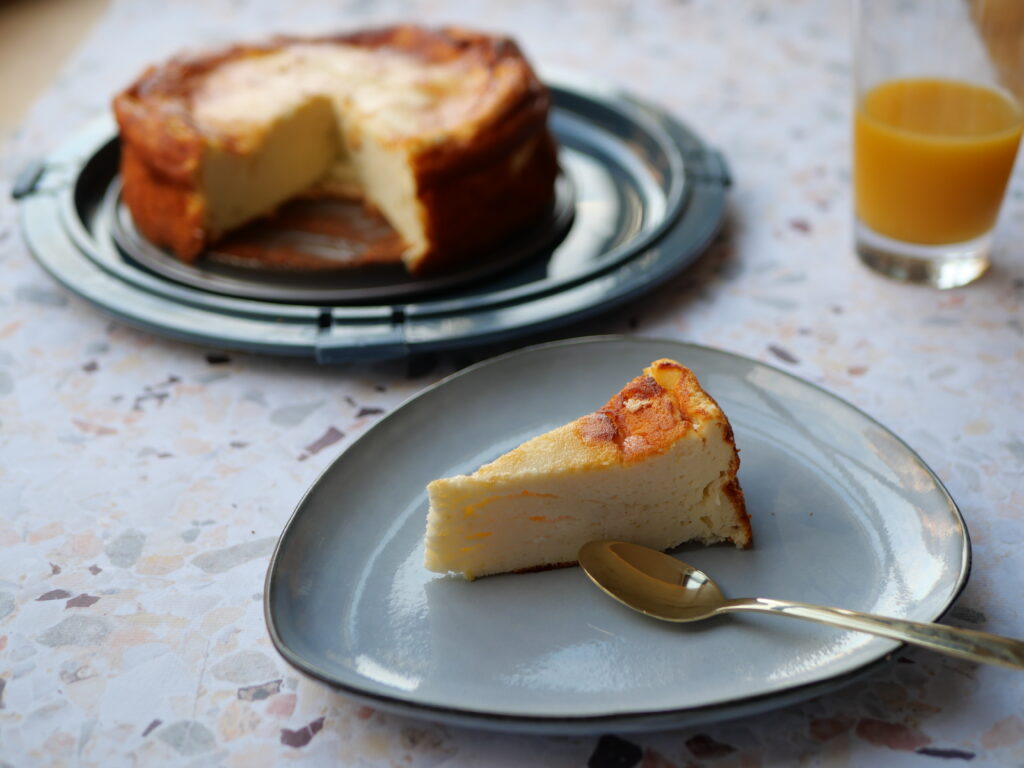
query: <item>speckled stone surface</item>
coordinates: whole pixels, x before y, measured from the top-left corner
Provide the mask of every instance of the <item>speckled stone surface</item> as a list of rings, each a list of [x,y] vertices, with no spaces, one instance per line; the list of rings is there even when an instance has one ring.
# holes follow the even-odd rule
[[[826,387],[871,414],[909,442],[937,472],[961,506],[974,540],[973,578],[949,619],[954,624],[1024,637],[1024,313],[1024,191],[1018,174],[1001,220],[996,265],[978,284],[948,294],[890,283],[863,270],[850,253],[848,20],[845,1],[537,2],[406,0],[331,3],[209,0],[169,4],[123,0],[111,11],[4,152],[0,182],[0,547],[0,765],[272,765],[292,761],[359,766],[824,766],[1024,765],[1024,675],[910,651],[870,678],[832,695],[757,717],[686,730],[643,735],[563,738],[495,735],[400,718],[366,708],[291,670],[271,648],[261,616],[262,581],[272,544],[302,492],[347,444],[407,396],[459,367],[502,350],[487,349],[416,361],[321,368],[302,362],[258,358],[162,340],[114,323],[53,283],[32,261],[18,233],[17,210],[7,199],[13,172],[96,113],[145,64],[179,49],[281,31],[320,31],[398,19],[457,22],[512,32],[539,64],[587,70],[661,103],[683,117],[730,159],[735,179],[727,230],[703,260],[647,300],[561,334],[632,332],[691,340],[762,359]]]

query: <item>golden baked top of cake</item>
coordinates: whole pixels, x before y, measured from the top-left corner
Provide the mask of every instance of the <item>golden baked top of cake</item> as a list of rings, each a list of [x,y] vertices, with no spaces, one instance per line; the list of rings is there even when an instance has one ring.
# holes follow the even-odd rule
[[[576,421],[576,432],[585,444],[598,448],[614,448],[623,462],[640,460],[647,456],[664,452],[688,431],[695,430],[702,435],[709,423],[725,421],[716,402],[703,390],[693,372],[676,362],[668,359],[659,359],[644,370],[644,374],[632,380],[601,409]],[[731,429],[724,437],[732,442]]]
[[[679,440],[688,436],[701,440],[716,439],[734,446],[732,427],[715,400],[702,389],[695,374],[684,366],[669,359],[659,359],[643,370],[644,374],[632,380],[604,406],[596,411],[529,441],[527,451],[520,446],[493,463],[481,467],[477,474],[480,479],[497,479],[508,474],[551,471],[560,467],[572,467],[577,470],[594,469],[615,465],[628,465],[668,451]]]
[[[124,137],[146,150],[149,159],[169,178],[185,178],[195,171],[200,140],[244,152],[249,145],[259,141],[269,116],[318,94],[341,101],[353,120],[374,133],[375,139],[416,145],[418,150],[437,159],[438,168],[445,166],[448,156],[458,156],[460,166],[491,146],[518,140],[516,128],[528,124],[528,116],[547,112],[549,96],[512,39],[453,28],[432,29],[403,25],[339,36],[316,38],[278,38],[264,45],[240,45],[205,55],[178,58],[147,70],[136,82],[115,98],[114,107]]]

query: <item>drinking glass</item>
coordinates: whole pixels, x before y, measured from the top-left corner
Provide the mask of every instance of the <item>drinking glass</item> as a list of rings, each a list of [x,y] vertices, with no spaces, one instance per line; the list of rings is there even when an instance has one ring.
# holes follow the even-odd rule
[[[855,103],[853,134],[853,175],[856,251],[863,263],[891,278],[949,288],[965,285],[980,276],[989,266],[993,232],[1024,126],[1020,95],[1024,56],[1024,3],[1019,0],[854,0]]]

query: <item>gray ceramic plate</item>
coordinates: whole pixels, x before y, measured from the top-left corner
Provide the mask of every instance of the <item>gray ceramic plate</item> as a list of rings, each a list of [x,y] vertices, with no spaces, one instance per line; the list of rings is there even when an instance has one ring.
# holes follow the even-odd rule
[[[627,610],[597,591],[578,568],[467,581],[429,573],[422,567],[427,482],[434,478],[469,471],[523,441],[599,407],[652,360],[667,355],[691,367],[730,417],[741,453],[741,475],[755,532],[754,549],[681,547],[676,554],[711,573],[730,595],[786,598],[924,621],[941,618],[965,584],[969,569],[969,541],[962,517],[937,478],[905,444],[871,418],[821,389],[756,361],[684,343],[637,338],[601,338],[568,341],[526,349],[473,366],[424,391],[383,419],[339,457],[304,497],[282,535],[268,571],[265,600],[267,624],[278,650],[297,668],[383,708],[447,722],[500,729],[546,732],[653,729],[746,714],[817,695],[849,681],[898,649],[896,642],[773,617],[729,617],[693,625],[663,624]]]

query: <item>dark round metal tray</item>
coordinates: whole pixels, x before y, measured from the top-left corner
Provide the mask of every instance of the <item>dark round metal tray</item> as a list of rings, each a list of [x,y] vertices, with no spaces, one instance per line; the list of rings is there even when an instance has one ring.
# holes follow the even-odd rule
[[[202,290],[234,297],[300,304],[369,304],[385,301],[411,300],[448,291],[486,279],[536,258],[548,256],[570,230],[575,210],[572,182],[565,174],[560,174],[552,207],[542,219],[490,252],[479,264],[453,273],[423,278],[412,277],[400,261],[341,269],[279,270],[236,265],[230,262],[230,256],[214,250],[196,263],[182,262],[167,251],[152,244],[136,229],[130,213],[121,200],[119,179],[112,182],[108,188],[100,215],[111,224],[111,235],[125,261],[176,282]],[[315,252],[326,261],[342,261],[349,253],[348,242],[342,239],[278,231],[260,232],[255,236],[272,237],[291,237],[306,252]],[[360,204],[331,201],[315,205],[331,206],[338,215],[359,216],[350,212]]]
[[[126,322],[162,334],[224,348],[313,357],[322,362],[391,357],[505,340],[545,330],[606,310],[646,292],[682,270],[702,252],[722,224],[729,177],[724,160],[681,123],[663,111],[606,85],[566,75],[547,78],[554,100],[550,126],[559,144],[562,173],[556,202],[544,226],[527,238],[509,242],[484,269],[430,281],[415,281],[399,269],[351,270],[316,276],[244,270],[211,261],[188,269],[140,237],[119,201],[117,128],[108,116],[91,123],[19,179],[14,195],[21,200],[23,229],[32,252],[43,267],[70,290]]]

